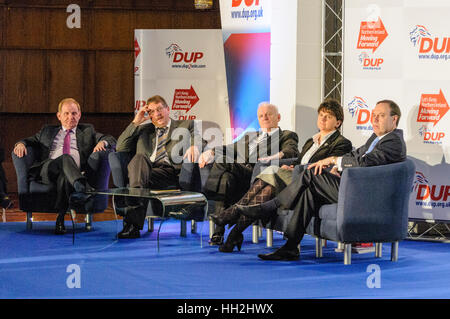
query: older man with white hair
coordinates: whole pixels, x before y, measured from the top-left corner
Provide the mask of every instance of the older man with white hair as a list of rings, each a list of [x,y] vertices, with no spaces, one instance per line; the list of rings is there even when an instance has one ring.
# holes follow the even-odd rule
[[[214,214],[218,214],[223,210],[235,203],[244,195],[249,188],[253,169],[258,160],[262,160],[288,158],[298,157],[299,153],[298,148],[298,137],[296,133],[288,130],[281,130],[278,125],[281,117],[276,106],[267,102],[263,102],[258,105],[257,115],[260,128],[259,132],[248,132],[235,142],[229,145],[224,145],[207,151],[202,154],[199,159],[199,165],[201,169],[208,164],[214,163],[205,186],[205,192],[208,198],[216,201],[215,211]],[[223,241],[224,227],[218,227],[213,235],[211,239],[211,244],[220,245]]]

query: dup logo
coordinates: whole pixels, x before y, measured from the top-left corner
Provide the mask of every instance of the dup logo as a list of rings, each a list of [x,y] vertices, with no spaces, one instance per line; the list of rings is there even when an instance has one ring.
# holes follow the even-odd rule
[[[445,61],[450,59],[450,37],[433,37],[431,33],[428,28],[422,25],[417,25],[410,31],[409,35],[410,41],[414,47],[418,48],[418,58],[422,60],[445,60]]]
[[[414,181],[411,190],[412,193],[415,193],[416,206],[425,207],[432,207],[430,208],[439,207],[443,208],[446,207],[450,207],[450,201],[449,203],[450,193],[450,185],[439,185],[431,184],[423,173],[419,171],[416,171]]]
[[[384,59],[380,57],[374,55],[375,51],[378,49],[388,36],[388,33],[380,17],[377,21],[365,21],[361,22],[359,34],[357,44],[357,49],[367,50],[359,54],[358,57],[359,62],[361,65],[363,70],[381,70]]]
[[[374,129],[371,124],[371,120],[372,112],[368,105],[362,97],[355,96],[350,103],[347,104],[347,108],[351,116],[356,119],[356,130],[364,130],[369,131]]]
[[[165,49],[165,53],[172,63],[172,68],[181,68],[186,69],[201,68],[205,68],[207,65],[200,63],[204,56],[204,53],[200,51],[194,52],[187,52],[183,51],[181,47],[177,43],[172,43]]]
[[[445,132],[437,131],[433,131],[425,125],[422,125],[419,129],[418,131],[419,135],[423,140],[424,145],[425,144],[429,144],[442,145],[442,142],[445,137]]]

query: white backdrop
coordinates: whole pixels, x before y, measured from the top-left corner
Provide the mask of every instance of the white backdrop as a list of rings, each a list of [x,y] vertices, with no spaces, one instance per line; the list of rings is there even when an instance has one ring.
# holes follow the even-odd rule
[[[450,115],[448,102],[450,101],[450,19],[450,2],[445,0],[429,0],[425,1],[411,0],[345,0],[344,19],[344,77],[343,104],[345,111],[344,135],[352,140],[355,147],[362,145],[373,132],[370,123],[371,112],[377,101],[384,99],[392,99],[398,103],[403,114],[398,127],[403,130],[409,156],[416,162],[416,175],[410,199],[409,218],[443,221],[450,221]]]
[[[224,54],[221,29],[209,30],[199,30],[135,30],[135,111],[143,106],[148,98],[156,94],[163,96],[166,100],[171,109],[171,117],[175,119],[186,119],[214,121],[221,126],[222,130],[230,126],[229,121],[228,98],[224,59]]]

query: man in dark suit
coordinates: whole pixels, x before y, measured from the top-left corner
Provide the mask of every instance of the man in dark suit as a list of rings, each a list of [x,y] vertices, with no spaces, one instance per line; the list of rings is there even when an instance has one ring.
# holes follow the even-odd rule
[[[298,259],[299,255],[298,245],[304,236],[306,228],[313,216],[318,217],[318,213],[321,206],[326,204],[337,203],[339,190],[340,172],[344,169],[351,167],[362,167],[382,165],[403,161],[406,159],[406,147],[403,137],[403,132],[397,128],[401,113],[397,104],[390,100],[382,100],[376,104],[372,116],[373,134],[364,145],[357,149],[340,157],[332,156],[309,165],[307,169],[301,173],[299,177],[289,185],[273,199],[260,205],[248,206],[239,206],[238,208],[242,214],[253,218],[269,216],[280,207],[295,210],[288,226],[285,235],[288,239],[285,245],[272,253],[257,255],[263,260],[293,260]],[[323,169],[332,166],[329,171]]]
[[[299,153],[298,148],[298,137],[296,133],[288,130],[281,130],[278,126],[281,117],[276,106],[267,102],[263,102],[258,106],[257,115],[261,129],[259,133],[253,132],[249,132],[232,144],[219,147],[206,151],[200,156],[199,163],[199,167],[201,168],[210,163],[214,162],[204,188],[208,198],[216,201],[216,205],[214,215],[219,215],[222,211],[238,201],[249,189],[253,168],[258,160],[268,160],[298,157]],[[223,235],[224,229],[220,225],[215,231]]]
[[[190,120],[181,121],[170,118],[170,109],[165,100],[159,94],[147,99],[147,104],[137,112],[133,120],[120,136],[118,140],[117,151],[128,152],[135,154],[128,165],[129,186],[133,188],[146,188],[161,189],[170,186],[178,185],[178,178],[183,160],[196,161],[199,155],[199,148],[204,145],[194,145],[194,122]],[[124,213],[124,229],[118,234],[118,238],[137,238],[141,236],[139,230],[143,228],[146,212],[146,202],[136,198],[126,198],[127,206]],[[150,119],[151,123],[144,123]]]
[[[33,146],[39,148],[40,159],[30,167],[29,176],[45,184],[56,183],[57,197],[55,208],[59,211],[56,223],[55,234],[65,234],[64,216],[69,204],[69,197],[77,198],[77,205],[84,204],[89,205],[89,201],[92,197],[85,192],[91,189],[83,172],[89,172],[88,158],[92,152],[102,151],[109,147],[114,147],[116,140],[111,136],[98,133],[91,124],[78,124],[81,117],[81,106],[74,98],[66,98],[59,103],[57,115],[60,125],[45,125],[37,134],[19,141],[13,149],[15,156],[22,157],[27,155],[26,146]]]

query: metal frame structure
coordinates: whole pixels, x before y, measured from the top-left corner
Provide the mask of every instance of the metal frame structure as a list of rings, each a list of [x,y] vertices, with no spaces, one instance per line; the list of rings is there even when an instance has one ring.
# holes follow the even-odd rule
[[[334,98],[342,102],[343,74],[343,18],[343,10],[344,0],[322,0],[322,99]]]

